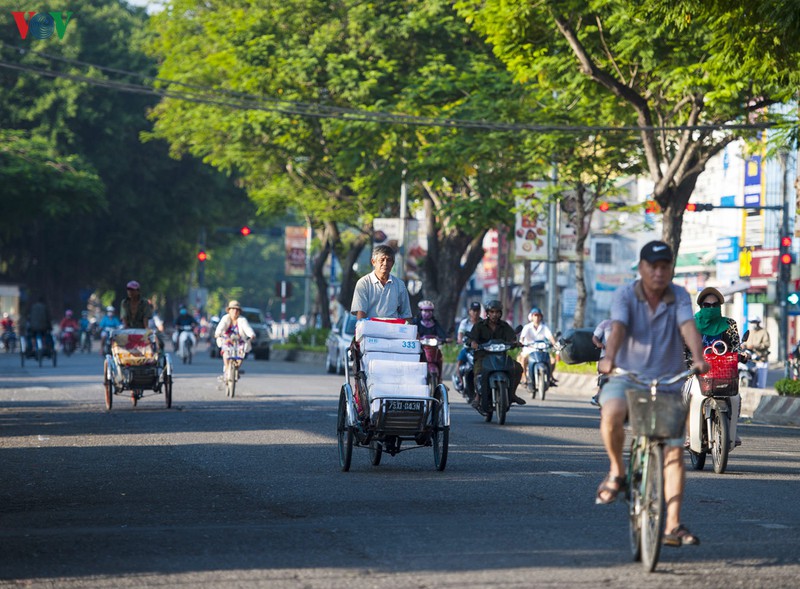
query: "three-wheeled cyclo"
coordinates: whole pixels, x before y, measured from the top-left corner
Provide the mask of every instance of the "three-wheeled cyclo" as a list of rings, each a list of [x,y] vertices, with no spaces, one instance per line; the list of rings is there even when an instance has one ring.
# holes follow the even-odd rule
[[[146,391],[153,391],[152,395],[164,393],[166,408],[170,409],[172,401],[172,384],[173,366],[169,354],[162,352],[154,332],[146,329],[122,329],[111,332],[111,340],[110,353],[105,356],[103,373],[106,408],[111,410],[114,396],[131,390],[131,400],[134,407],[146,395]]]
[[[393,334],[387,341],[367,336],[359,337],[361,330],[357,327],[356,337],[346,354],[353,364],[352,372],[348,361],[344,361],[346,381],[340,389],[337,422],[337,432],[339,463],[343,471],[350,470],[353,446],[369,449],[370,463],[375,466],[379,465],[384,451],[393,457],[401,451],[432,446],[435,468],[440,471],[445,470],[448,453],[450,423],[448,390],[442,383],[430,388],[426,361],[421,363],[415,326],[404,325],[393,328],[389,321],[390,327],[381,328],[381,334]],[[364,320],[358,324],[369,323],[377,320]],[[405,441],[414,444],[401,447]]]

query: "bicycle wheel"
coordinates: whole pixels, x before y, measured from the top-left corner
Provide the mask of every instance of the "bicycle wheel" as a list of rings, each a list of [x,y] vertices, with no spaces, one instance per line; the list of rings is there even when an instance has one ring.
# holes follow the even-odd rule
[[[631,443],[627,475],[628,486],[626,493],[626,498],[628,502],[629,520],[629,541],[633,561],[641,561],[641,521],[642,499],[642,471],[643,457],[638,438],[634,438]]]
[[[497,396],[496,407],[498,422],[501,426],[505,424],[508,407],[508,391],[506,383],[502,381],[497,383]]]
[[[349,471],[351,463],[353,446],[353,440],[354,436],[352,427],[347,425],[347,402],[345,390],[342,388],[340,395],[337,420],[337,440],[339,460],[341,470],[345,472]]]
[[[712,436],[711,451],[714,473],[721,474],[725,472],[727,465],[729,450],[729,426],[727,414],[723,414],[718,411],[714,411],[712,418],[711,432]]]
[[[658,443],[649,443],[643,473],[643,489],[641,519],[641,557],[643,566],[651,573],[655,568],[658,561],[663,534],[664,502],[663,475],[663,449]]]
[[[235,396],[236,383],[238,379],[238,367],[234,362],[230,362],[228,369],[228,373],[226,379],[226,386],[227,396],[231,398]]]
[[[106,360],[103,367],[104,373],[104,379],[105,401],[106,406],[107,410],[111,410],[113,402],[113,385],[110,378],[109,379],[108,361]]]

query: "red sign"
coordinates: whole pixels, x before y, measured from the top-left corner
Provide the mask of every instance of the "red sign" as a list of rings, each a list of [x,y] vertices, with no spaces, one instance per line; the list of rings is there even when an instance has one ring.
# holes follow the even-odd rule
[[[766,250],[754,249],[752,253],[750,278],[775,278],[778,273],[778,260],[779,250],[775,249]]]

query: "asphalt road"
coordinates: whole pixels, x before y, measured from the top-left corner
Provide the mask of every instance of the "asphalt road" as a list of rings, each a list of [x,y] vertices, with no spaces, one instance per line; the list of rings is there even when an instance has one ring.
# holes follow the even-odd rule
[[[447,471],[435,472],[431,448],[413,449],[371,467],[366,450],[355,450],[350,473],[339,472],[335,440],[336,404],[343,377],[327,375],[320,365],[248,361],[236,398],[227,399],[215,380],[222,364],[201,353],[193,365],[176,367],[172,409],[166,410],[162,396],[146,397],[134,409],[127,396],[117,396],[111,412],[104,409],[100,355],[60,357],[58,367],[19,366],[19,356],[0,355],[0,587],[300,587],[304,588],[553,587],[797,587],[800,582],[800,453],[798,428],[751,424],[739,426],[744,443],[731,454],[728,473],[690,472],[683,519],[702,540],[701,547],[665,548],[655,574],[630,561],[625,505],[594,506],[594,492],[608,465],[597,432],[598,412],[587,403],[591,392],[552,389],[547,400],[511,410],[505,427],[487,423],[458,397],[452,399],[452,435]]]

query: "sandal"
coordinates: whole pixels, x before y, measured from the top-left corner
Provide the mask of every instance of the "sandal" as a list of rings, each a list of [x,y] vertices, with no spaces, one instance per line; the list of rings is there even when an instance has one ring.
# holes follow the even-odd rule
[[[678,547],[685,545],[699,545],[700,541],[699,537],[695,536],[682,524],[680,524],[669,533],[665,533],[663,539],[663,544],[667,546]]]
[[[607,475],[600,485],[597,490],[595,504],[598,505],[606,505],[615,502],[620,492],[626,488],[627,481],[625,476],[615,476]],[[618,485],[616,489],[609,486],[609,482]],[[607,492],[605,500],[602,495]]]

